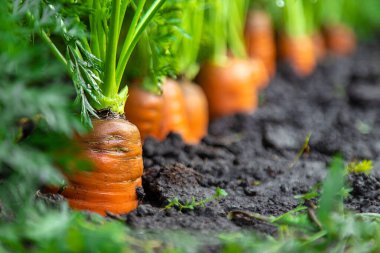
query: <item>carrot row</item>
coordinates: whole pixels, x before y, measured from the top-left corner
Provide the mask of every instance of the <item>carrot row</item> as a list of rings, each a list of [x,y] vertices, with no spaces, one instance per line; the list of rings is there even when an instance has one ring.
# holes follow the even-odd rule
[[[208,114],[207,101],[203,91],[195,84],[188,82],[180,83],[173,79],[168,78],[164,82],[162,88],[162,95],[155,95],[138,86],[133,86],[129,91],[129,96],[125,108],[125,114],[128,120],[138,127],[143,139],[150,136],[163,141],[170,132],[175,132],[181,135],[186,142],[192,144],[196,144],[206,135],[208,126]]]

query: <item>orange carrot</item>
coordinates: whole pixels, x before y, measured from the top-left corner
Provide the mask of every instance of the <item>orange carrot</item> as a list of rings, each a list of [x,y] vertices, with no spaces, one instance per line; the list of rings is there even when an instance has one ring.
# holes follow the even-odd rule
[[[251,61],[234,58],[229,58],[222,66],[211,62],[205,63],[202,67],[198,76],[197,80],[204,90],[209,103],[209,111],[211,118],[216,118],[240,112],[252,112],[258,105],[257,89],[253,84],[253,74]]]
[[[139,84],[134,84],[129,87],[129,95],[125,107],[125,115],[127,119],[138,127],[142,140],[149,136],[154,137],[160,140],[160,123],[162,120],[164,103],[163,96],[157,95],[152,93],[145,90]]]
[[[163,98],[164,102],[163,111],[163,116],[161,124],[160,138],[163,139],[171,132],[175,132],[181,135],[184,140],[186,140],[188,136],[189,132],[189,128],[188,121],[186,113],[186,105],[184,96],[182,91],[177,81],[170,79],[166,79],[163,84]]]
[[[316,59],[314,47],[311,37],[305,35],[301,36],[292,37],[283,35],[280,41],[280,47],[283,58],[289,62],[293,69],[299,76],[304,77],[310,75],[316,67]]]
[[[184,81],[180,83],[184,96],[187,115],[189,126],[189,132],[186,138],[186,142],[192,144],[196,144],[207,134],[208,124],[208,104],[206,96],[201,88],[197,85],[188,81]]]
[[[268,71],[263,62],[259,59],[250,59],[253,76],[252,84],[253,84],[255,88],[259,89],[259,90],[264,88],[268,85],[270,77]]]
[[[245,41],[248,54],[251,58],[256,58],[261,59],[270,75],[274,74],[276,66],[276,48],[274,35],[272,22],[270,17],[265,11],[250,11],[248,14],[245,29]]]
[[[77,209],[93,211],[105,216],[106,211],[118,214],[126,213],[136,208],[138,204],[138,198],[136,192],[136,188],[141,186],[141,177],[143,172],[142,149],[139,132],[136,126],[123,119],[95,119],[93,122],[93,130],[89,133],[83,136],[78,137],[79,143],[83,151],[81,155],[93,163],[93,170],[89,171],[81,171],[71,174],[65,173],[69,183],[60,193],[67,199],[71,207]]]
[[[323,59],[325,57],[326,53],[326,47],[324,39],[321,33],[317,31],[312,34],[312,40],[313,42],[316,59],[319,61]]]
[[[356,48],[356,37],[354,33],[351,28],[345,25],[341,24],[336,24],[334,25],[330,25],[326,27],[324,32],[325,36],[326,43],[328,48],[333,54],[340,55],[345,56],[343,55],[348,55],[354,52]]]

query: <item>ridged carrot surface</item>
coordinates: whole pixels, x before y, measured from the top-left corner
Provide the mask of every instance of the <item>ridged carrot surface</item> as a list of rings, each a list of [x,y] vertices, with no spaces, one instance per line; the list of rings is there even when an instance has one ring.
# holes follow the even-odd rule
[[[67,198],[70,206],[77,209],[93,211],[103,215],[108,211],[119,214],[127,213],[136,208],[138,204],[138,200],[136,192],[136,187],[141,187],[141,177],[143,172],[142,149],[139,132],[136,126],[125,120],[121,119],[93,120],[93,130],[89,133],[78,138],[83,151],[82,156],[90,161],[93,166],[93,170],[89,171],[79,171],[72,174],[67,174],[68,184],[60,194]]]

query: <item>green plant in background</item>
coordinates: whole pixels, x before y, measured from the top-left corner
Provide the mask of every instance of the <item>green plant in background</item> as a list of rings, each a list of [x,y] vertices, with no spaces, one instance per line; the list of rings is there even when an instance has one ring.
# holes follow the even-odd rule
[[[175,67],[176,74],[188,80],[193,80],[198,73],[199,69],[199,65],[197,61],[200,48],[202,35],[204,31],[203,27],[204,23],[204,14],[206,6],[206,0],[191,0],[187,1],[183,1],[181,4],[181,10],[182,8],[181,17],[180,28],[183,32],[181,36],[177,36],[177,40],[174,41],[173,50],[177,57],[174,58],[173,64]]]
[[[305,15],[305,23],[307,34],[312,35],[317,32],[318,32],[321,27],[320,20],[318,19],[317,10],[318,5],[317,4],[318,1],[316,0],[303,0],[304,11]]]
[[[176,52],[175,48],[178,43],[177,41],[186,35],[182,28],[181,24],[185,19],[182,18],[185,8],[189,5],[189,1],[175,0],[166,0],[164,5],[159,9],[157,13],[152,19],[150,23],[142,35],[140,41],[136,44],[136,49],[133,53],[132,57],[140,60],[131,62],[127,66],[126,73],[125,73],[127,81],[141,81],[142,86],[145,90],[154,94],[162,95],[161,85],[165,77],[175,77],[176,71],[174,64],[176,57]],[[131,17],[127,14],[126,16],[127,22],[131,22]]]
[[[229,50],[236,58],[243,58],[247,57],[245,49],[243,36],[244,32],[245,17],[249,4],[246,0],[227,1],[219,0],[208,0],[204,3],[206,7],[205,11],[203,39],[201,45],[202,49],[200,53],[201,61],[210,60],[216,63],[220,64],[226,61]]]
[[[302,36],[306,34],[307,34],[307,24],[306,15],[304,11],[304,2],[301,0],[284,0],[283,13],[283,28],[285,32],[288,36],[295,37]]]

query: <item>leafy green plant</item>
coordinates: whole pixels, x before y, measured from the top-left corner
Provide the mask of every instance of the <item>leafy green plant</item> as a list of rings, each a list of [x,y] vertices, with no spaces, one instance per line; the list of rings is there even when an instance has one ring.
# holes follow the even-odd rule
[[[219,0],[206,0],[206,5],[204,23],[204,29],[202,45],[202,49],[200,53],[200,57],[202,61],[207,60],[211,60],[215,63],[221,64],[226,60],[228,52],[231,52],[236,58],[243,58],[247,57],[243,37],[244,31],[245,17],[249,4],[246,0],[227,1]]]
[[[214,194],[210,197],[197,200],[193,195],[190,201],[186,201],[185,203],[181,203],[181,201],[176,197],[168,200],[168,204],[165,207],[165,209],[169,209],[173,207],[177,208],[181,211],[186,209],[191,210],[192,210],[198,207],[205,207],[207,203],[209,203],[213,201],[218,201],[227,196],[228,196],[228,194],[225,190],[218,187],[217,187]]]
[[[130,58],[134,49],[150,22],[166,0],[144,1],[115,0],[109,1],[86,0],[82,2],[70,4],[59,10],[55,17],[57,23],[61,25],[59,40],[48,35],[56,32],[47,26],[40,29],[41,38],[49,45],[52,51],[67,69],[74,83],[77,94],[77,100],[80,104],[82,109],[82,118],[87,125],[91,125],[90,116],[98,117],[96,110],[110,109],[114,113],[123,114],[128,91],[128,86],[122,83],[123,76]],[[70,19],[82,28],[83,33],[70,34],[66,19]],[[126,23],[125,14],[129,11],[133,14]],[[75,11],[79,8],[84,9],[85,16]],[[33,23],[36,15],[30,14]],[[60,49],[62,43],[67,46]],[[44,4],[50,8],[52,4]],[[83,29],[86,23],[88,29]]]

